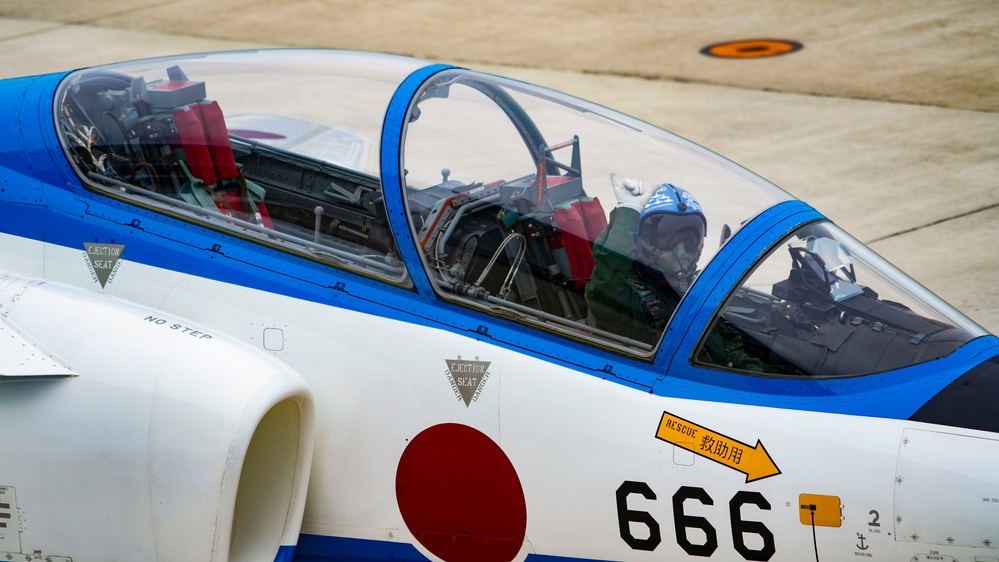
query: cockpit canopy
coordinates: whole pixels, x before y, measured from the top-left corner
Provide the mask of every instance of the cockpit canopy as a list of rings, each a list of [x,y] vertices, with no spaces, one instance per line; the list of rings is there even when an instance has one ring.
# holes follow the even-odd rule
[[[252,242],[502,318],[614,352],[653,360],[672,315],[690,292],[720,283],[718,275],[705,279],[704,271],[750,223],[793,198],[768,182],[717,155],[664,130],[594,104],[528,84],[456,68],[427,73],[427,62],[400,57],[345,52],[287,50],[207,54],[132,62],[73,72],[61,83],[55,102],[57,129],[69,160],[88,189]],[[832,376],[866,374],[920,363],[946,354],[984,331],[829,223],[811,223],[786,233],[747,271],[724,279],[739,279],[695,349],[686,351],[692,364],[715,369],[740,369],[729,362],[713,360],[705,346],[714,332],[738,333],[740,345],[763,373],[779,376]],[[629,320],[649,328],[644,335],[598,326],[593,319],[593,278],[602,261],[650,275],[682,272],[683,282],[664,295],[643,284]],[[657,192],[659,217],[617,211],[611,175],[640,181]],[[615,247],[601,239],[616,220],[631,221]],[[413,86],[411,77],[422,71],[429,78]],[[600,259],[598,248],[609,249],[613,259]]]

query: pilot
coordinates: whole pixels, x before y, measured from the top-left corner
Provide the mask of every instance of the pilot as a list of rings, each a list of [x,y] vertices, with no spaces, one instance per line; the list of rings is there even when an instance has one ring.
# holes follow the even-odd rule
[[[707,221],[698,202],[689,192],[668,183],[648,189],[642,181],[628,178],[622,179],[611,173],[611,179],[618,205],[611,213],[608,226],[595,241],[593,248],[594,270],[584,292],[589,310],[588,323],[597,328],[652,345],[657,343],[680,300],[697,275],[697,266],[703,247]],[[762,363],[745,352],[739,332],[725,322],[719,322],[704,347],[712,363],[744,370],[763,371]]]

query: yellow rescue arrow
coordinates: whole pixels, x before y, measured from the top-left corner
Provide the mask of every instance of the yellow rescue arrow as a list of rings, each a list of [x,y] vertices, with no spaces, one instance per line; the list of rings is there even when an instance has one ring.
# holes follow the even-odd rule
[[[745,474],[747,483],[776,475],[782,474],[759,439],[754,448],[746,444],[664,411],[656,434],[657,438]]]

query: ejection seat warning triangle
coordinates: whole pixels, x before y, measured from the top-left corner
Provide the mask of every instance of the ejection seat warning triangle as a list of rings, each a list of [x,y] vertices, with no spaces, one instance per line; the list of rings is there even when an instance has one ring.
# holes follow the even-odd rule
[[[85,251],[84,255],[93,279],[99,283],[103,289],[109,281],[113,280],[115,274],[120,264],[120,258],[125,246],[120,244],[84,243]]]
[[[657,438],[745,474],[747,483],[769,477],[782,474],[760,441],[753,447],[664,411],[656,434]]]
[[[456,359],[445,359],[448,368],[447,373],[453,390],[458,398],[462,400],[468,408],[471,402],[476,401],[489,376],[488,370],[490,362],[478,360],[478,356],[475,361],[463,360],[459,355]]]

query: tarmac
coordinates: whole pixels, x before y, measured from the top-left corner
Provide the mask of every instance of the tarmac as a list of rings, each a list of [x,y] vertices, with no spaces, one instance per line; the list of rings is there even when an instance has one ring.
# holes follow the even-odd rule
[[[191,52],[274,47],[314,47],[387,52],[455,64],[540,84],[611,107],[670,130],[741,164],[807,202],[989,331],[999,333],[999,78],[999,1],[946,0],[922,3],[893,0],[818,0],[741,2],[734,0],[509,0],[503,1],[415,0],[144,0],[0,0],[0,78],[47,73],[137,58]],[[780,38],[802,44],[801,50],[774,57],[726,59],[701,55],[702,48],[724,41]]]

